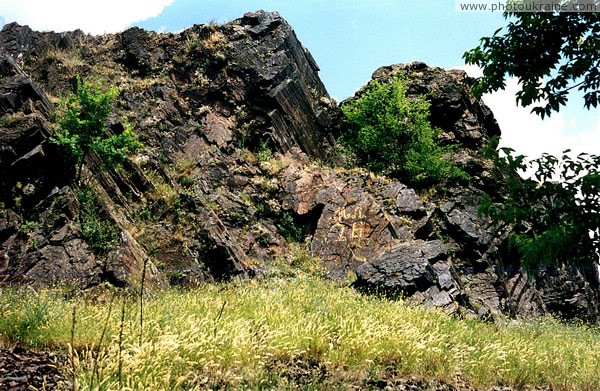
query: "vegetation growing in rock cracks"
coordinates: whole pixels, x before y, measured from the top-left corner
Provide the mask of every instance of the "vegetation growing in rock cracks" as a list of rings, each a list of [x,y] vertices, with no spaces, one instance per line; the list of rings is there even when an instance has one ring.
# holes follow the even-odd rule
[[[292,213],[286,211],[282,213],[282,214],[277,225],[277,227],[282,236],[289,242],[301,242],[303,238],[303,230],[301,226],[295,221]]]
[[[105,91],[100,83],[93,84],[78,77],[76,81],[76,91],[62,101],[58,117],[58,129],[51,139],[64,152],[66,159],[74,164],[76,172],[75,183],[77,187],[76,193],[81,205],[79,220],[81,227],[81,236],[90,246],[94,253],[102,255],[111,250],[115,245],[119,231],[115,224],[104,218],[98,201],[93,191],[87,187],[79,187],[82,168],[86,157],[91,153],[95,153],[102,161],[102,168],[107,169],[114,169],[119,167],[129,154],[133,153],[141,148],[141,144],[134,135],[132,126],[126,126],[119,134],[114,134],[108,127],[108,118],[111,113],[114,100],[118,94],[117,88],[111,87]]]
[[[467,174],[456,166],[447,156],[453,151],[453,146],[441,146],[437,140],[438,130],[433,127],[430,122],[429,104],[424,98],[410,99],[406,96],[407,88],[407,81],[405,77],[397,76],[389,84],[375,80],[364,90],[360,92],[358,98],[345,102],[341,108],[346,117],[348,129],[340,138],[340,143],[356,156],[359,163],[378,173],[384,173],[398,177],[404,181],[422,187],[448,179],[466,178]]]
[[[111,305],[120,301],[112,299],[110,291],[104,292],[101,300],[83,297],[67,299],[58,291],[31,292],[24,296],[20,290],[4,288],[0,293],[0,345],[58,349],[68,353],[72,339],[75,352],[62,369],[69,379],[73,367],[77,385],[67,389],[93,390],[137,389],[158,390],[224,389],[340,389],[401,388],[397,382],[412,376],[429,381],[437,381],[457,386],[467,384],[477,390],[499,386],[526,389],[528,385],[558,390],[597,390],[600,386],[600,336],[597,330],[580,325],[568,325],[549,319],[499,324],[453,318],[438,311],[358,293],[350,287],[305,275],[290,279],[255,280],[219,285],[209,284],[193,290],[171,290],[158,292],[144,299],[143,334],[139,328],[139,304],[132,299],[125,300],[124,313]],[[71,335],[74,305],[77,309],[75,326]]]
[[[88,154],[95,153],[103,160],[103,168],[108,169],[118,168],[123,162],[128,154],[135,152],[141,148],[141,144],[135,137],[132,126],[126,126],[119,134],[112,134],[107,127],[107,121],[112,109],[113,102],[119,93],[115,87],[111,87],[105,92],[99,83],[93,84],[78,77],[76,85],[76,91],[61,102],[61,106],[58,117],[59,128],[51,140],[60,147],[75,165],[77,174],[76,180],[79,181],[83,164]]]
[[[81,188],[76,192],[80,205],[80,213],[79,217],[81,237],[86,241],[95,254],[102,255],[107,253],[115,246],[118,236],[119,230],[117,226],[109,219],[104,218],[98,201],[92,189],[88,188]]]

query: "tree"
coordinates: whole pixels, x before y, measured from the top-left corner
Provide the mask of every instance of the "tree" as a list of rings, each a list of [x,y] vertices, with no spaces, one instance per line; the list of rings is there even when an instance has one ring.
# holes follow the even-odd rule
[[[581,154],[573,158],[568,150],[560,157],[545,154],[540,158],[528,161],[525,156],[517,155],[509,148],[503,148],[501,156],[495,149],[492,154],[496,168],[505,178],[506,199],[493,201],[489,196],[483,197],[479,211],[497,221],[516,225],[510,240],[520,253],[522,266],[530,270],[551,264],[591,265],[597,263],[600,249],[600,156]],[[566,104],[568,92],[576,88],[584,92],[585,108],[597,107],[600,87],[600,13],[506,13],[505,18],[511,19],[503,36],[500,28],[490,37],[483,37],[479,46],[465,53],[466,62],[483,66],[483,75],[474,86],[474,92],[477,96],[503,88],[507,76],[517,77],[522,86],[517,95],[517,103],[523,106],[538,104],[531,110],[542,117],[549,116]],[[534,180],[523,180],[518,173],[529,168],[535,169]]]
[[[340,138],[340,143],[357,156],[359,162],[375,172],[381,172],[399,177],[414,185],[423,186],[438,182],[447,178],[465,178],[467,174],[455,166],[447,156],[454,148],[440,146],[437,141],[438,130],[433,128],[429,120],[429,103],[423,98],[411,100],[406,97],[407,83],[405,78],[398,76],[389,83],[372,81],[367,88],[361,92],[357,99],[347,101],[341,106],[349,128]]]
[[[482,38],[478,47],[466,52],[463,56],[467,63],[475,64],[483,68],[483,75],[478,81],[473,90],[476,96],[503,89],[507,75],[517,77],[522,88],[516,95],[517,103],[525,107],[535,104],[531,111],[543,117],[549,116],[567,102],[567,94],[575,88],[584,92],[584,106],[589,109],[598,105],[600,89],[600,12],[567,12],[563,13],[541,12],[515,13],[507,12],[504,16],[509,22],[506,29],[499,28],[491,37]],[[594,3],[600,10],[600,2],[596,0],[588,3]],[[540,3],[534,0],[526,0],[525,3]]]
[[[103,160],[103,168],[108,169],[118,168],[128,154],[138,151],[142,144],[136,139],[131,126],[126,126],[120,134],[111,134],[107,127],[107,121],[112,109],[113,101],[118,95],[117,89],[112,87],[103,93],[101,84],[92,84],[77,77],[76,91],[67,98],[61,102],[61,108],[58,118],[59,129],[54,135],[51,140],[65,151],[75,163],[77,175],[75,180],[79,181],[83,164],[89,153],[94,152]]]
[[[600,156],[582,153],[573,159],[566,150],[561,159],[546,153],[539,158],[529,161],[523,155],[515,155],[511,148],[502,148],[502,157],[494,149],[488,157],[493,157],[495,167],[505,178],[504,187],[508,196],[501,202],[493,202],[487,194],[483,197],[480,206],[480,213],[491,217],[496,223],[510,223],[516,225],[511,237],[511,243],[521,255],[521,265],[527,270],[533,271],[541,267],[553,264],[570,264],[582,266],[596,263],[600,247]],[[535,168],[534,180],[523,180],[518,173],[529,168]]]

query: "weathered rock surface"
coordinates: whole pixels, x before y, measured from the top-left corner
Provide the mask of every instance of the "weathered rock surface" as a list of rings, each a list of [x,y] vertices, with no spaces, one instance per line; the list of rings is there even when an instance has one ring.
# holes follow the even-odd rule
[[[5,274],[41,285],[63,280],[78,286],[91,286],[104,280],[120,286],[139,281],[141,266],[148,257],[159,263],[161,272],[151,265],[147,273],[156,285],[163,285],[165,274],[175,281],[188,283],[209,278],[219,279],[249,272],[245,264],[273,257],[275,248],[285,243],[275,224],[283,211],[279,209],[258,216],[253,199],[268,200],[260,180],[264,176],[252,156],[250,163],[240,148],[256,151],[261,145],[283,152],[297,147],[314,157],[324,157],[335,136],[332,118],[338,110],[328,99],[314,60],[296,37],[291,27],[276,13],[257,12],[223,26],[195,26],[178,35],[162,35],[134,28],[120,34],[94,37],[80,33],[38,33],[25,26],[7,25],[0,34],[1,77],[0,102],[2,121],[0,163],[3,207],[2,248],[10,261]],[[29,223],[30,232],[23,233],[26,223],[39,219],[58,192],[74,194],[68,187],[73,175],[48,141],[53,129],[47,118],[55,111],[44,91],[56,96],[69,93],[75,75],[86,76],[99,71],[121,89],[120,105],[126,118],[113,117],[111,127],[118,131],[125,119],[138,125],[140,137],[148,147],[135,161],[127,162],[120,172],[103,172],[95,155],[87,160],[83,178],[101,199],[103,216],[120,227],[117,247],[108,254],[94,254],[78,232],[79,207],[76,199],[68,217],[55,210],[44,214],[43,221],[54,219],[60,222],[50,227]]]
[[[358,270],[359,275],[368,277],[362,282],[366,285],[388,288],[391,292],[398,289],[397,293],[410,296],[426,287],[430,287],[436,284],[436,275],[433,265],[439,260],[444,260],[447,254],[445,246],[440,240],[426,242],[422,241],[409,241],[401,243],[375,261],[363,264]]]
[[[541,271],[532,281],[517,267],[516,254],[510,254],[507,238],[513,227],[492,225],[490,221],[478,214],[479,201],[484,192],[502,200],[502,178],[494,177],[490,163],[478,152],[500,131],[489,109],[480,102],[475,101],[469,91],[469,79],[463,71],[445,71],[438,68],[430,68],[421,62],[380,68],[373,75],[374,79],[386,82],[399,73],[406,75],[409,81],[409,95],[426,95],[431,102],[432,123],[441,129],[441,138],[450,143],[457,143],[456,162],[472,176],[468,184],[447,183],[428,196],[424,203],[408,200],[403,196],[396,196],[395,207],[386,209],[388,215],[399,215],[406,218],[409,210],[420,211],[422,217],[414,216],[409,224],[412,237],[426,242],[414,242],[409,235],[405,242],[378,257],[372,262],[357,268],[357,286],[400,293],[414,302],[439,307],[450,313],[456,312],[484,317],[497,315],[502,313],[529,316],[551,313],[567,318],[577,317],[590,320],[598,319],[598,274],[596,270],[585,272],[577,269],[550,269]],[[424,250],[430,246],[437,247],[440,240],[446,248],[442,260],[436,256],[431,259]]]
[[[67,33],[39,33],[15,24],[5,26],[0,35],[0,243],[4,279],[42,285],[65,283],[86,288],[106,281],[118,286],[138,286],[144,273],[148,288],[172,283],[190,285],[204,281],[256,275],[274,270],[274,259],[289,256],[288,240],[308,241],[311,254],[322,259],[325,273],[340,280],[356,274],[356,285],[456,313],[487,318],[496,314],[535,315],[551,312],[567,317],[596,318],[598,310],[598,276],[578,270],[547,270],[536,280],[530,280],[518,269],[506,243],[511,226],[496,227],[476,213],[480,198],[484,192],[502,198],[502,185],[479,152],[500,131],[489,109],[469,93],[470,81],[464,72],[431,68],[420,62],[377,69],[374,78],[385,82],[399,72],[408,75],[410,95],[426,95],[431,102],[432,122],[440,128],[443,142],[458,145],[454,159],[473,178],[467,183],[445,183],[428,192],[412,189],[396,180],[357,169],[334,168],[316,163],[316,159],[325,160],[343,124],[339,108],[332,102],[319,78],[317,64],[297,38],[292,28],[277,14],[260,11],[223,25],[197,25],[178,34],[160,34],[133,28],[117,35],[89,36],[79,31]],[[119,229],[112,251],[97,253],[81,234],[81,204],[71,183],[75,174],[49,141],[54,128],[50,120],[59,97],[69,93],[76,75],[106,79],[121,91],[109,127],[116,133],[132,122],[145,148],[116,171],[102,171],[99,157],[91,155],[85,163],[82,186],[90,188],[98,198],[98,216]]]
[[[3,57],[0,61],[0,102],[1,113],[0,138],[0,199],[2,203],[0,222],[0,240],[2,252],[7,262],[1,266],[2,280],[20,281],[39,286],[65,283],[78,287],[95,286],[109,275],[111,282],[124,286],[139,281],[143,267],[143,258],[147,256],[144,251],[133,239],[121,241],[107,257],[107,262],[103,265],[81,237],[78,226],[79,202],[73,191],[67,184],[72,171],[48,140],[52,131],[47,118],[54,113],[54,109],[40,86],[29,79],[11,57]],[[165,285],[163,279],[150,261],[147,279],[155,285]],[[124,238],[130,235],[123,231]]]

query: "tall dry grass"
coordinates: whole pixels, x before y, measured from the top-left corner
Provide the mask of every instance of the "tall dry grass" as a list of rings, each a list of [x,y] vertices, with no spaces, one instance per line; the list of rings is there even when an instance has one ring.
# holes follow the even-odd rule
[[[348,287],[310,277],[300,277],[286,280],[254,281],[208,286],[188,291],[169,290],[147,298],[144,303],[143,339],[140,344],[139,305],[134,298],[126,302],[123,324],[120,311],[111,311],[110,300],[98,304],[82,298],[77,299],[77,320],[73,340],[76,353],[73,360],[79,389],[115,390],[121,382],[123,389],[144,390],[188,390],[220,387],[258,389],[286,388],[301,385],[316,389],[342,388],[346,385],[365,385],[369,380],[389,376],[413,376],[453,383],[459,378],[480,389],[499,384],[519,388],[526,386],[549,386],[557,390],[600,390],[600,335],[596,329],[582,325],[566,324],[550,319],[501,325],[453,318],[436,311],[408,306],[402,302],[361,295]],[[0,298],[0,341],[5,344],[19,344],[32,347],[66,350],[71,341],[72,303],[56,291],[43,291],[36,294],[4,289]]]

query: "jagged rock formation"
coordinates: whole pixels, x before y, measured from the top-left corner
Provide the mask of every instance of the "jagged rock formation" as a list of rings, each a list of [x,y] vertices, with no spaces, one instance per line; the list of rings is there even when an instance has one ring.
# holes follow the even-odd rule
[[[167,283],[192,284],[199,281],[269,273],[274,268],[273,260],[289,254],[289,240],[307,241],[308,250],[323,261],[325,273],[335,279],[357,275],[356,287],[410,296],[412,301],[442,308],[448,312],[484,317],[500,313],[539,314],[549,312],[592,319],[597,315],[597,276],[564,270],[546,272],[547,276],[531,282],[517,269],[505,242],[511,227],[495,227],[476,214],[479,198],[484,192],[501,196],[502,184],[478,152],[499,129],[489,109],[469,95],[469,80],[463,72],[447,71],[417,63],[380,68],[373,77],[385,81],[400,71],[410,78],[409,94],[426,95],[432,102],[432,122],[442,130],[443,141],[460,145],[454,158],[473,177],[469,184],[445,184],[427,193],[416,191],[395,180],[358,169],[333,168],[316,162],[326,158],[343,124],[339,108],[332,102],[318,76],[318,66],[287,23],[276,13],[256,12],[222,26],[195,26],[179,34],[159,34],[134,28],[119,34],[92,37],[79,31],[68,33],[39,33],[11,23],[0,32],[0,242],[5,268],[4,279],[43,285],[60,282],[87,288],[105,281],[121,286],[139,284],[144,263],[148,285],[163,286]],[[97,199],[97,219],[118,229],[115,245],[109,252],[97,251],[82,232],[82,204],[78,189],[71,185],[74,174],[48,140],[53,131],[52,116],[59,97],[71,91],[75,76],[104,80],[121,90],[111,123],[112,132],[122,131],[125,121],[134,124],[145,149],[117,171],[102,171],[99,159],[92,155],[85,163],[82,187],[92,189]]]
[[[431,103],[431,119],[433,124],[441,129],[441,138],[450,143],[458,143],[455,159],[471,176],[468,184],[448,183],[437,188],[418,209],[421,217],[408,225],[412,228],[411,237],[371,262],[359,267],[357,285],[364,288],[376,288],[391,292],[399,291],[410,296],[411,301],[442,308],[449,313],[462,312],[483,317],[504,313],[534,316],[550,312],[568,318],[575,316],[591,320],[598,318],[598,270],[583,271],[569,268],[550,268],[543,271],[533,280],[519,269],[518,255],[511,252],[507,240],[512,226],[493,226],[490,220],[478,214],[479,201],[485,192],[500,200],[505,196],[502,186],[502,178],[492,171],[491,162],[482,157],[480,150],[490,142],[490,138],[500,134],[500,130],[489,109],[470,94],[470,81],[464,72],[430,68],[421,62],[380,68],[373,75],[373,79],[388,82],[399,72],[409,77],[409,95],[426,95]],[[395,215],[393,209],[387,214]]]
[[[162,35],[133,28],[121,34],[93,37],[80,33],[39,33],[11,23],[0,34],[0,53],[4,57],[2,69],[2,114],[4,119],[2,137],[2,199],[5,217],[1,236],[5,256],[10,260],[8,274],[47,285],[54,278],[84,287],[106,280],[119,285],[132,283],[144,259],[160,260],[162,273],[151,273],[160,285],[166,274],[176,281],[225,277],[248,272],[247,263],[272,256],[268,246],[280,247],[285,241],[274,226],[282,211],[262,210],[274,217],[259,224],[255,203],[271,200],[253,152],[261,148],[284,152],[296,146],[315,157],[324,157],[328,147],[334,141],[337,111],[320,80],[314,60],[299,42],[290,26],[276,14],[259,12],[223,26],[195,26],[179,35]],[[68,93],[76,75],[103,77],[120,89],[119,107],[110,127],[117,132],[126,120],[135,124],[147,149],[117,172],[102,172],[98,159],[93,156],[86,162],[87,182],[101,198],[101,217],[118,224],[125,249],[118,248],[108,254],[95,254],[82,242],[56,250],[48,239],[62,233],[55,241],[61,245],[79,239],[77,223],[80,210],[69,184],[72,177],[48,140],[52,130],[49,121],[54,109],[43,91],[54,97]],[[58,203],[69,205],[58,226],[29,224]],[[32,172],[14,168],[27,162]],[[28,74],[44,87],[30,81]]]

